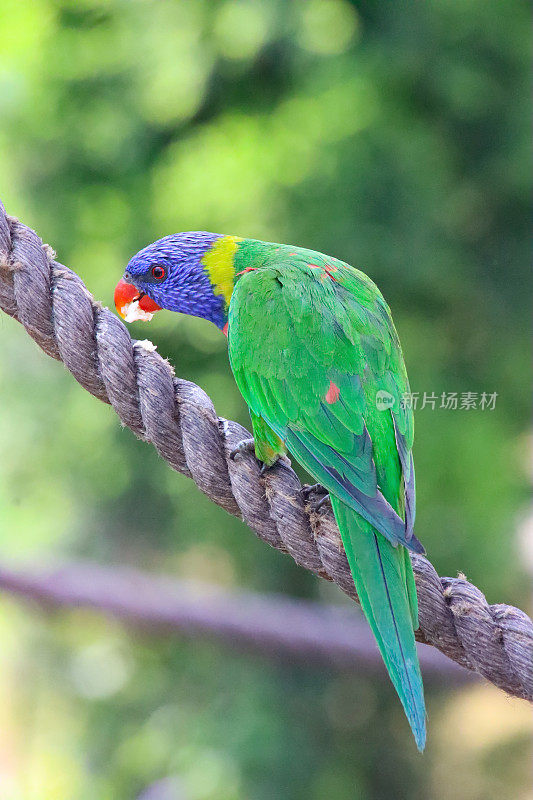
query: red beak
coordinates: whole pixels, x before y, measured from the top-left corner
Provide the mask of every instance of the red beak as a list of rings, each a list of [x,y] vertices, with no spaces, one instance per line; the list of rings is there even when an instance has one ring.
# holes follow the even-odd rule
[[[162,308],[147,295],[140,291],[133,285],[121,279],[115,288],[114,297],[115,306],[118,313],[122,318],[129,322],[137,320],[149,320],[152,314]]]

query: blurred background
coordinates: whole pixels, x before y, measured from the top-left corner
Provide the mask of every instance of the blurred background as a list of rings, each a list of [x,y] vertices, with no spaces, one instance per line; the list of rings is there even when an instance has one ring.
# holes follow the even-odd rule
[[[107,304],[130,256],[153,239],[178,230],[201,229],[299,244],[335,255],[365,270],[377,282],[391,306],[405,352],[413,392],[437,394],[438,403],[416,409],[417,531],[440,575],[466,574],[494,602],[513,603],[529,611],[531,552],[527,506],[529,435],[528,225],[530,168],[527,116],[528,4],[519,0],[379,3],[342,0],[129,1],[123,0],[3,0],[0,9],[0,195],[8,211],[35,229],[84,280],[90,290]],[[371,675],[237,652],[217,642],[138,633],[88,610],[50,612],[3,594],[0,599],[0,796],[1,800],[219,800],[424,798],[470,800],[531,799],[531,716],[528,706],[478,682],[455,688],[443,680],[428,680],[429,742],[424,758],[417,753],[398,700],[379,668]],[[120,426],[112,410],[85,393],[62,367],[45,356],[14,321],[0,318],[0,559],[13,567],[85,560],[217,584],[349,604],[341,592],[262,543]],[[148,327],[132,326],[133,336],[152,339],[182,377],[198,382],[212,397],[219,414],[249,424],[228,366],[225,339],[213,325],[163,313]],[[441,393],[497,393],[495,408],[440,409]]]

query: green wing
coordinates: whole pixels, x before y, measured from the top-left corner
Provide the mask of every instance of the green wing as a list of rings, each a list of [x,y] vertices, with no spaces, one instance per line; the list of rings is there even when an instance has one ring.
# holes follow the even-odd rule
[[[373,631],[390,676],[404,706],[419,749],[423,749],[426,737],[424,696],[413,631],[419,625],[414,575],[406,546],[419,552],[423,549],[414,535],[414,471],[412,461],[413,422],[411,410],[400,402],[409,389],[399,343],[388,308],[376,287],[365,275],[343,263],[312,252],[278,246],[268,251],[259,268],[245,273],[235,287],[229,309],[229,355],[236,381],[251,411],[256,436],[260,434],[259,453],[275,447],[275,440],[266,433],[263,422],[284,442],[300,463],[328,489],[361,605]]]
[[[245,273],[237,282],[230,305],[229,322],[229,353],[232,367],[238,386],[253,413],[265,420],[307,470],[332,493],[356,511],[394,544],[401,543],[418,553],[424,550],[413,534],[414,514],[414,471],[412,465],[413,418],[411,410],[401,401],[409,388],[399,342],[387,306],[376,286],[360,271],[317,253],[280,247],[256,270]]]

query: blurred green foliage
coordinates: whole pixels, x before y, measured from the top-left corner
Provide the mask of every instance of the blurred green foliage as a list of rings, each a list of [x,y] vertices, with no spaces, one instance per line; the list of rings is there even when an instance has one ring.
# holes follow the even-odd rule
[[[8,211],[33,227],[84,280],[93,293],[107,302],[127,260],[138,248],[171,231],[203,229],[299,244],[333,254],[361,267],[378,283],[393,309],[414,392],[498,392],[495,411],[424,409],[416,411],[417,531],[441,575],[463,570],[494,601],[526,605],[527,579],[520,566],[517,530],[525,510],[529,372],[527,317],[529,146],[526,116],[528,40],[526,3],[520,0],[381,3],[343,0],[251,1],[3,0],[0,10],[0,194]],[[165,777],[168,797],[207,800],[294,798],[526,798],[528,734],[518,710],[502,736],[470,746],[504,718],[493,693],[470,701],[474,733],[445,738],[455,694],[428,686],[430,740],[426,757],[417,756],[393,689],[384,681],[244,657],[209,644],[142,638],[87,614],[49,616],[3,599],[0,686],[0,799],[14,800],[129,800]],[[118,425],[114,413],[81,390],[64,370],[41,354],[14,322],[0,319],[0,516],[4,560],[87,558],[220,582],[345,602],[340,594],[259,541]],[[160,314],[149,328],[133,327],[134,335],[152,338],[182,376],[197,382],[211,395],[220,414],[249,424],[228,366],[224,338],[205,322]]]

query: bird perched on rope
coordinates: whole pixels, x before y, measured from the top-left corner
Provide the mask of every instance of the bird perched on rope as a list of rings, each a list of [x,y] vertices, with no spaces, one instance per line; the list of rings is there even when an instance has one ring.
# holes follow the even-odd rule
[[[419,553],[424,549],[413,533],[415,514],[415,483],[412,453],[413,437],[413,410],[404,402],[409,386],[400,344],[388,307],[377,287],[364,273],[335,258],[303,248],[202,232],[190,232],[167,236],[149,245],[133,257],[115,291],[115,306],[125,321],[148,320],[161,308],[201,317],[214,323],[227,335],[230,361],[236,382],[250,410],[254,439],[241,442],[233,454],[254,448],[257,458],[268,467],[288,450],[329,495],[361,606],[372,629],[392,681],[400,697],[419,749],[424,749],[426,734],[424,695],[414,637],[418,622],[417,598],[409,550]]]

